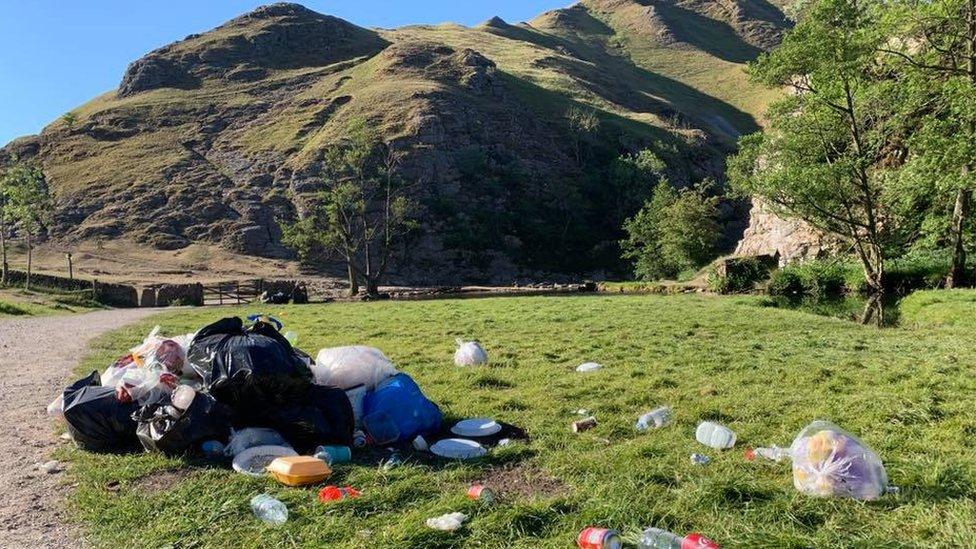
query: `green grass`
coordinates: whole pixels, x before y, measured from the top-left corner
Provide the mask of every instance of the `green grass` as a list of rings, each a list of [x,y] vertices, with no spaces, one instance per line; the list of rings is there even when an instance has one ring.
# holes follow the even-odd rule
[[[976,327],[976,290],[930,290],[916,292],[903,299],[900,304],[901,320],[903,325],[908,326],[972,328]]]
[[[0,318],[19,316],[33,316],[86,312],[102,307],[87,299],[68,293],[50,292],[38,289],[28,291],[21,288],[11,288],[0,288]]]
[[[359,343],[378,346],[421,385],[450,418],[486,415],[526,428],[532,442],[499,449],[483,462],[461,464],[418,461],[385,473],[368,460],[337,468],[330,484],[350,484],[365,492],[361,498],[329,505],[319,504],[312,489],[285,488],[268,479],[250,479],[226,470],[156,455],[102,456],[65,449],[60,457],[71,461],[72,509],[95,546],[264,547],[570,547],[580,529],[590,524],[618,528],[630,537],[650,524],[679,532],[701,531],[728,547],[852,547],[966,546],[976,537],[976,415],[976,344],[970,331],[956,328],[876,329],[793,311],[759,307],[756,297],[656,296],[529,298],[267,307],[301,336],[298,345],[313,354],[322,346]],[[811,420],[828,419],[861,436],[882,458],[900,494],[871,503],[811,498],[794,491],[789,465],[744,461],[741,450],[746,446],[785,445]],[[565,496],[508,498],[489,508],[464,499],[466,486],[502,464],[541,469],[570,487]],[[199,309],[169,313],[98,339],[82,371],[102,368],[159,322],[167,333],[182,333],[224,315],[248,310]],[[712,452],[694,442],[694,427],[702,419],[718,419],[737,431],[740,441],[733,451]],[[285,527],[269,528],[252,518],[246,502],[260,492],[269,492],[287,503],[291,516]],[[492,356],[488,367],[463,370],[452,365],[455,337],[479,338]],[[643,435],[632,429],[636,416],[664,402],[675,406],[676,424]],[[426,529],[423,519],[455,510],[472,515],[461,531],[446,534]],[[148,491],[137,480],[174,467],[189,473],[169,489]],[[601,423],[591,431],[575,435],[568,429],[577,408],[591,409]],[[574,367],[592,359],[606,366],[594,374],[575,374]],[[689,464],[690,452],[709,453],[715,460],[705,468]]]

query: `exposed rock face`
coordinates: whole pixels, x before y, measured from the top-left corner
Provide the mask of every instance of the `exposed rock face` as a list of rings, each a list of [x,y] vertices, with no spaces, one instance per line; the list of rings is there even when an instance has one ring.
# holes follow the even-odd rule
[[[750,214],[750,222],[735,250],[735,255],[750,256],[779,254],[781,265],[811,259],[821,258],[830,255],[838,250],[841,242],[822,233],[799,220],[787,220],[775,214],[768,206],[759,201],[754,201]]]

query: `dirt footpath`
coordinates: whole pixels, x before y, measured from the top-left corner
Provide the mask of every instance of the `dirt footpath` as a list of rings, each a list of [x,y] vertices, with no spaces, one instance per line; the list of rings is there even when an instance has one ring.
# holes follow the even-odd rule
[[[63,509],[66,489],[63,472],[49,474],[39,468],[61,442],[53,434],[52,422],[46,414],[46,407],[71,377],[71,371],[86,351],[89,340],[105,332],[139,320],[158,311],[147,309],[131,309],[92,312],[87,314],[24,318],[0,319],[0,486],[3,492],[0,498],[0,548],[54,548],[83,546],[78,533],[65,525]]]

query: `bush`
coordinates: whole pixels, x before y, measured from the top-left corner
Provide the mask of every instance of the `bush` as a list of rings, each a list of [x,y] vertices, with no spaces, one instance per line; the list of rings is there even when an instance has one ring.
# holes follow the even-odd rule
[[[726,264],[726,274],[723,276],[713,269],[708,276],[708,286],[711,291],[723,294],[739,293],[753,290],[758,283],[766,279],[769,271],[767,266],[757,258],[749,257],[730,259]]]
[[[808,297],[819,299],[838,297],[849,291],[850,280],[859,280],[863,281],[863,277],[855,265],[848,263],[812,261],[799,264],[789,265],[774,272],[771,277],[767,290],[770,295],[792,298],[801,297]]]

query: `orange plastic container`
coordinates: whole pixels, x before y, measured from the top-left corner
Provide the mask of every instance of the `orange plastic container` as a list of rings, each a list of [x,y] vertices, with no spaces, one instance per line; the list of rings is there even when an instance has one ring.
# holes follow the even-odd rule
[[[318,483],[329,477],[333,471],[324,460],[309,456],[289,456],[275,458],[266,469],[280,482],[288,486],[300,486]]]

